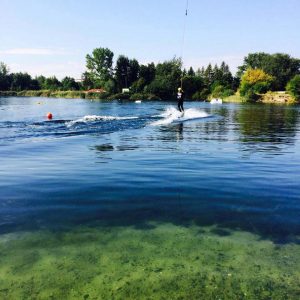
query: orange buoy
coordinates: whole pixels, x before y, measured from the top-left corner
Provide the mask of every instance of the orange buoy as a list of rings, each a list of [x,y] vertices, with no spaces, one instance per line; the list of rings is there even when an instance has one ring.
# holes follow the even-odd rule
[[[47,113],[47,117],[50,121],[53,117],[52,113],[48,112],[50,113]]]

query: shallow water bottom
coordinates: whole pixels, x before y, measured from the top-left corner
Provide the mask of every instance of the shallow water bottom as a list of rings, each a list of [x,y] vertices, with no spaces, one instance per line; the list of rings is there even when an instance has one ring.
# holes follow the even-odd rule
[[[277,245],[269,240],[263,240],[258,236],[244,231],[231,231],[217,227],[201,227],[192,224],[186,227],[165,223],[149,223],[142,228],[129,227],[79,226],[72,230],[56,232],[43,230],[31,232],[3,234],[0,239],[0,299],[7,299],[300,299],[300,245],[294,244]]]

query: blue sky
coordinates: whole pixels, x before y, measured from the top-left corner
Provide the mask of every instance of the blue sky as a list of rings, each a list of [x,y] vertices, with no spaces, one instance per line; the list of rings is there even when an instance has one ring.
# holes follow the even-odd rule
[[[182,38],[186,0],[154,0],[150,1],[138,0],[87,0],[83,1],[67,0],[0,0],[1,17],[0,22],[0,60],[6,63],[12,72],[26,71],[33,75],[43,74],[47,76],[55,75],[60,79],[65,76],[72,76],[78,79],[85,68],[85,55],[98,47],[109,47],[115,54],[115,60],[120,53],[136,59],[141,63],[157,62],[181,55]],[[300,0],[189,0],[189,13],[187,19],[184,53],[184,63],[186,67],[192,66],[196,68],[206,65],[210,62],[214,64],[226,60],[234,73],[248,53],[262,51],[270,53],[281,52],[300,58],[300,40],[299,36],[300,20]]]

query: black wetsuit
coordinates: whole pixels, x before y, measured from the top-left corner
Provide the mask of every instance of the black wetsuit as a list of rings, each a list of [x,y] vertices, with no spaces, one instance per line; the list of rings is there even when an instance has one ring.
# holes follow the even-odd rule
[[[183,104],[184,100],[184,92],[179,93],[177,94],[178,104],[178,108],[180,112],[184,112]]]

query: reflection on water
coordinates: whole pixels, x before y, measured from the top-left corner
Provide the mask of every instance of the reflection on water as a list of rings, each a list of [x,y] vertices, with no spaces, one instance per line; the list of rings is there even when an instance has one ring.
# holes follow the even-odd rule
[[[214,117],[195,122],[191,121],[186,123],[172,124],[160,127],[160,134],[159,139],[164,141],[187,140],[200,142],[204,140],[213,140],[222,142],[236,142],[241,146],[239,150],[253,152],[260,151],[269,154],[269,152],[275,152],[286,151],[286,147],[293,146],[297,139],[299,116],[299,109],[294,107],[289,107],[266,105],[262,106],[258,105],[241,105],[237,107],[228,106],[206,110]],[[182,134],[185,130],[186,134]]]
[[[177,124],[171,124],[167,126],[163,126],[159,128],[160,133],[159,138],[162,141],[172,141],[170,142],[176,141],[180,141],[184,139],[184,125],[183,123],[179,123]],[[174,145],[175,147],[177,146],[175,145]]]
[[[105,144],[101,145],[97,145],[93,147],[96,151],[101,152],[112,151],[114,150],[114,146],[113,146],[109,144]]]
[[[101,152],[118,151],[126,151],[135,150],[139,148],[138,146],[130,145],[118,145],[114,147],[113,145],[109,144],[103,144],[101,145],[97,145],[90,148],[96,150],[97,152]]]
[[[176,128],[177,133],[176,137],[177,141],[183,140],[183,125],[184,127],[183,123],[181,123],[177,125]]]
[[[261,106],[247,106],[241,108],[237,113],[236,117],[240,125],[240,130],[243,135],[251,140],[261,142],[259,141],[266,142],[265,141],[277,143],[290,143],[289,137],[294,138],[297,130],[297,124],[299,120],[299,111],[292,108],[288,108],[279,106],[267,106],[262,108]]]
[[[245,148],[242,150],[257,151],[279,151],[285,146],[293,145],[296,141],[297,127],[299,120],[299,113],[297,109],[278,106],[264,106],[263,108],[260,106],[246,106],[237,112],[236,117],[239,124],[239,128],[241,135],[240,140]]]

